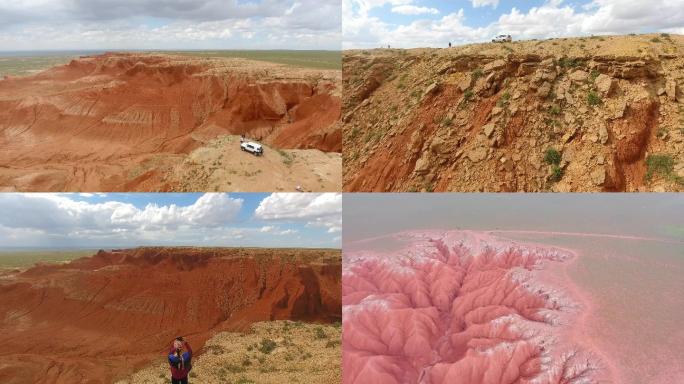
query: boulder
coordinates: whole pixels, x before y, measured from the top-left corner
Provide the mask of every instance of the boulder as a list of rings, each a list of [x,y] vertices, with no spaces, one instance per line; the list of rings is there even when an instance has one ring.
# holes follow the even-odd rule
[[[426,96],[433,93],[437,91],[439,87],[438,83],[434,82],[428,86],[425,91],[423,96]]]
[[[475,163],[479,162],[485,159],[489,150],[485,147],[481,146],[473,149],[467,152],[466,157],[471,161]]]
[[[592,171],[590,175],[592,183],[597,186],[600,186],[604,184],[606,179],[606,173],[605,168],[601,167]]]
[[[497,71],[502,69],[506,67],[507,63],[503,60],[502,59],[498,59],[494,61],[489,63],[484,66],[483,71],[484,73],[488,73],[493,71]]]
[[[666,83],[665,89],[665,93],[667,94],[669,100],[672,101],[677,101],[677,85],[675,81],[673,80],[668,80]]]
[[[589,77],[589,74],[585,71],[581,70],[577,70],[573,72],[572,72],[569,77],[571,81],[580,83],[583,82],[587,81]]]
[[[537,95],[542,98],[546,98],[549,94],[551,91],[551,84],[548,82],[544,82],[537,90]]]
[[[458,84],[458,86],[461,91],[461,92],[465,92],[467,90],[472,87],[474,80],[473,76],[469,73],[464,76],[464,77]]]
[[[490,138],[495,130],[496,126],[492,123],[488,124],[483,126],[483,131],[486,137]]]
[[[606,144],[608,140],[609,136],[607,129],[605,125],[606,124],[601,124],[599,128],[599,140],[601,143],[602,144]]]
[[[616,83],[614,78],[604,74],[600,74],[595,80],[595,84],[598,90],[604,97],[608,97],[612,93],[615,88]]]

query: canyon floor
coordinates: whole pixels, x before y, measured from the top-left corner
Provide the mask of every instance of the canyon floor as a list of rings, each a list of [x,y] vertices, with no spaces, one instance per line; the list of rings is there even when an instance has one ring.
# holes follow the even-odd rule
[[[343,52],[343,117],[344,155],[343,187],[345,191],[555,191],[559,192],[600,191],[684,191],[684,36],[664,34],[603,36],[463,45],[446,49],[392,49],[352,50]]]
[[[210,338],[210,345],[219,345],[239,333],[250,332],[254,323],[282,320],[320,324],[304,326],[302,332],[321,327],[330,340],[336,337],[329,325],[341,321],[341,259],[340,250],[232,248],[137,248],[125,250],[100,251],[94,255],[64,263],[41,264],[28,268],[5,270],[0,277],[0,330],[4,335],[4,347],[1,352],[0,377],[6,383],[58,383],[62,382],[109,383],[125,379],[135,372],[144,369],[164,355],[173,338],[182,335],[192,344],[199,362],[207,361],[207,371],[212,359],[204,356],[209,350],[216,351],[218,347],[204,346]],[[269,333],[268,325],[257,325],[255,334]],[[281,351],[291,352],[288,348],[276,349],[272,358],[281,356]],[[302,366],[315,366],[316,357]],[[283,340],[274,334],[272,338],[277,342]],[[334,374],[328,368],[322,375]],[[198,366],[197,374],[204,371]]]
[[[0,82],[0,165],[0,190],[7,191],[293,191],[332,191],[341,189],[341,127],[339,122],[341,98],[341,70],[302,68],[287,65],[235,58],[149,53],[109,53],[96,56],[85,56],[30,76],[5,76]],[[239,135],[264,144],[265,155],[258,158],[240,150]]]

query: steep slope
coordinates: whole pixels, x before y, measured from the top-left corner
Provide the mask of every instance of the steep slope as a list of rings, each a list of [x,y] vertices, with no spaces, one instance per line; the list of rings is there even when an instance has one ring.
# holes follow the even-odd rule
[[[101,251],[93,256],[61,265],[40,265],[17,274],[4,276],[0,284],[0,331],[5,335],[0,378],[9,383],[44,383],[67,382],[109,383],[147,365],[162,354],[174,336],[185,335],[198,352],[206,340],[218,331],[244,331],[254,322],[285,319],[325,322],[339,321],[341,317],[340,298],[340,260],[338,250],[140,248],[131,250]]]
[[[477,44],[447,49],[348,51],[344,53],[343,66],[345,94],[343,104],[344,165],[343,184],[347,191],[684,191],[684,36],[652,35],[575,38],[495,44]]]
[[[81,58],[32,76],[0,80],[0,145],[4,150],[0,156],[0,185],[6,189],[29,190],[107,190],[130,189],[136,165],[153,159],[160,171],[173,164],[193,150],[203,147],[210,140],[227,135],[243,135],[281,150],[341,152],[339,76],[339,71],[299,69],[273,64],[236,59],[212,59],[182,56],[135,54],[107,54],[101,56]],[[175,189],[174,184],[145,185],[144,190]],[[238,145],[230,156],[241,156]]]

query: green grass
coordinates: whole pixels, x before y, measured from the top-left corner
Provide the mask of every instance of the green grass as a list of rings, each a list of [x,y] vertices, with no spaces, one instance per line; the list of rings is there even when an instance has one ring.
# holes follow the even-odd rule
[[[298,67],[302,67],[320,69],[341,69],[341,61],[342,55],[341,51],[327,51],[305,50],[300,51],[290,50],[214,50],[212,51],[171,51],[167,53],[193,56],[208,57],[242,58],[246,59],[270,62]]]
[[[591,106],[596,106],[601,104],[602,100],[599,95],[595,92],[594,91],[590,91],[587,96],[587,103]]]
[[[563,169],[558,165],[553,165],[551,169],[552,169],[552,173],[550,179],[553,182],[557,182],[561,180],[563,175]]]
[[[645,177],[648,182],[656,175],[661,176],[669,180],[684,184],[684,179],[677,176],[674,172],[674,158],[668,154],[651,154],[646,159],[647,172]]]
[[[59,65],[67,64],[73,59],[79,57],[76,55],[67,55],[63,56],[42,56],[20,57],[0,57],[0,76],[10,75],[13,76],[22,76],[34,73]]]
[[[36,250],[0,250],[0,268],[18,268],[29,267],[39,262],[46,263],[59,263],[72,260],[79,258],[93,255],[97,250],[68,250],[58,251]]]
[[[276,342],[270,339],[266,338],[264,340],[263,338],[258,348],[259,351],[265,354],[270,354],[277,346]]]
[[[557,166],[560,164],[561,160],[561,155],[556,149],[552,148],[548,148],[545,152],[544,156],[544,160],[547,164],[551,165],[555,165]]]

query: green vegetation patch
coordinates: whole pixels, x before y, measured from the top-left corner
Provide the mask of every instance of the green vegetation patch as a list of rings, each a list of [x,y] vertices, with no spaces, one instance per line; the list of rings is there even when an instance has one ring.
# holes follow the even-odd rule
[[[262,339],[258,348],[259,351],[265,354],[270,354],[277,346],[276,342],[270,339],[266,338]]]
[[[591,106],[596,106],[602,104],[602,100],[600,96],[594,91],[590,91],[587,96],[587,103]]]
[[[7,75],[16,76],[21,76],[33,74],[53,67],[59,65],[67,64],[73,59],[77,58],[77,55],[72,55],[56,56],[28,56],[22,57],[6,56],[0,56],[0,77]]]
[[[269,62],[288,65],[298,67],[338,70],[342,68],[342,51],[308,50],[217,50],[215,51],[172,51],[168,53],[192,56],[207,57],[216,57],[239,58]]]
[[[560,164],[561,160],[561,154],[556,149],[552,148],[548,148],[545,152],[544,156],[544,160],[547,164],[551,165],[555,165],[557,166]]]
[[[678,176],[674,172],[674,166],[675,162],[673,157],[668,154],[652,154],[646,157],[646,162],[647,172],[645,176],[647,181],[650,181],[656,174],[669,180],[677,182],[681,184],[684,183],[684,179]]]
[[[38,250],[0,250],[0,268],[17,268],[30,267],[37,263],[60,263],[69,261],[83,257],[92,256],[97,250],[62,250],[58,251]]]

